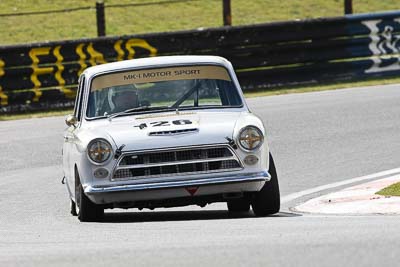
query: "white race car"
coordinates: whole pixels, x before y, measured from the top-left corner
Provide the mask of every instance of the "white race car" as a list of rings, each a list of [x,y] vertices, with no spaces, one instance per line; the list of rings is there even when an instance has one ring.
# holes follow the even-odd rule
[[[280,208],[280,197],[277,175],[265,136],[266,132],[261,120],[250,112],[246,104],[232,65],[225,58],[210,56],[172,56],[129,60],[95,66],[85,70],[80,77],[74,112],[65,119],[69,127],[64,133],[63,156],[64,176],[71,201],[71,213],[78,216],[80,221],[97,221],[102,219],[106,208],[150,208],[195,205],[203,206],[215,202],[227,202],[229,213],[248,212],[251,204],[255,216],[263,216],[277,213]]]

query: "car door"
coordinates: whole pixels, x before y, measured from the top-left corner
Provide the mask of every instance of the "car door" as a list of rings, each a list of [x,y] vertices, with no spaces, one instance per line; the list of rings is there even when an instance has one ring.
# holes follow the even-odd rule
[[[85,77],[81,76],[79,80],[79,83],[75,102],[73,115],[78,119],[76,124],[67,128],[64,133],[63,154],[63,166],[64,174],[66,178],[67,185],[69,190],[72,195],[74,194],[74,165],[75,161],[73,160],[72,155],[77,154],[72,150],[76,149],[76,144],[75,146],[76,138],[75,133],[79,128],[81,124],[82,112],[83,96]]]

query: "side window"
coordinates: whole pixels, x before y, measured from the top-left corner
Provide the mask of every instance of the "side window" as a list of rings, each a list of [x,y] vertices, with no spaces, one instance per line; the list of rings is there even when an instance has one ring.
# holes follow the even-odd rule
[[[79,83],[76,97],[74,109],[74,115],[77,119],[79,122],[81,119],[82,101],[82,97],[84,89],[85,79],[84,75],[79,78]]]

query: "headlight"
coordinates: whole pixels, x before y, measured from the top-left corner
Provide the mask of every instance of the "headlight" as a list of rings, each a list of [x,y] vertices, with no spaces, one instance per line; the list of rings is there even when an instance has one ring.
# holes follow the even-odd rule
[[[103,163],[109,159],[111,157],[112,151],[111,145],[106,140],[102,139],[94,139],[89,143],[88,148],[88,155],[91,160],[96,163]]]
[[[263,143],[264,138],[262,132],[257,127],[253,126],[246,126],[240,131],[238,141],[239,145],[245,150],[254,150],[259,148]]]

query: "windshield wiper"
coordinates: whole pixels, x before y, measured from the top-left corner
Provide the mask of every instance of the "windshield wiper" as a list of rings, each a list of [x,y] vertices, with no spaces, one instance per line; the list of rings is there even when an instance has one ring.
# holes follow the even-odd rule
[[[123,111],[108,115],[107,117],[111,122],[112,118],[122,115],[137,111],[142,111],[151,109],[150,108],[150,106],[141,106],[139,107],[131,108]]]

